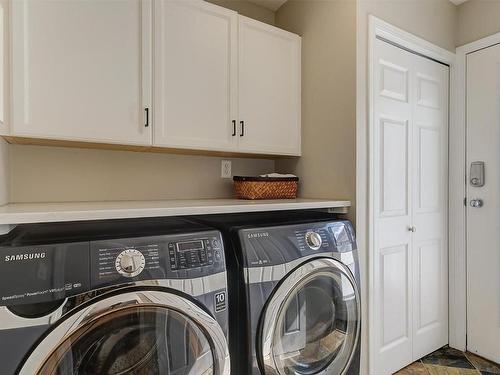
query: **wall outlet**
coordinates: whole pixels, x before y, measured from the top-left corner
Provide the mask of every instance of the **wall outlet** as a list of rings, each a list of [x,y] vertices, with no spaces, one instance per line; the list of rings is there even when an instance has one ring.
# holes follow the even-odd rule
[[[229,160],[222,160],[221,167],[221,178],[230,178],[232,177],[231,166],[231,161]]]

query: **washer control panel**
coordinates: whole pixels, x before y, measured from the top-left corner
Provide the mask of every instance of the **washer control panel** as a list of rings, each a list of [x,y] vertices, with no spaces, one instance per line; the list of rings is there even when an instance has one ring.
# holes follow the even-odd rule
[[[222,257],[222,253],[221,242],[219,238],[215,236],[211,236],[209,237],[199,238],[182,241],[173,241],[168,243],[168,249],[169,261],[171,270],[179,270],[190,269],[209,265],[213,265],[214,261],[220,261]]]
[[[295,236],[297,240],[297,244],[299,249],[302,254],[309,253],[313,254],[313,253],[325,251],[331,251],[330,249],[331,241],[327,232],[324,227],[315,227],[311,226],[311,227],[299,230],[295,230]]]
[[[102,280],[111,279],[120,276],[131,278],[138,276],[145,270],[153,273],[160,270],[160,244],[152,242],[148,243],[139,243],[135,244],[129,243],[104,243],[96,249],[96,261],[98,262],[97,273],[98,279]]]
[[[123,276],[128,277],[134,277],[140,274],[145,268],[146,262],[144,255],[139,251],[135,249],[128,249],[118,253],[120,254],[116,257],[115,266],[116,270]]]
[[[91,279],[93,287],[99,287],[115,283],[142,280],[180,279],[198,278],[225,271],[224,251],[220,232],[213,230],[190,233],[177,233],[159,236],[140,237],[93,241],[90,244],[91,268]]]
[[[313,250],[317,250],[321,248],[323,242],[322,238],[320,234],[314,231],[308,231],[305,236],[305,241],[308,246]]]

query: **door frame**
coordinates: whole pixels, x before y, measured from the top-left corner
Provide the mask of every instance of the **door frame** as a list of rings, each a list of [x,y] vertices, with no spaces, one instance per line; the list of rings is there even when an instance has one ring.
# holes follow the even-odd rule
[[[450,274],[450,284],[454,285],[453,295],[450,286],[450,303],[454,303],[454,326],[453,337],[450,330],[450,346],[463,350],[467,349],[467,270],[466,223],[466,178],[467,174],[466,155],[466,80],[466,71],[467,55],[485,48],[500,44],[500,32],[456,48],[456,81],[454,133],[454,173],[450,177],[450,182],[461,187],[462,203],[460,210],[457,206],[454,212],[450,211],[450,220],[453,220],[454,225],[450,227],[450,246],[453,240],[454,251],[453,264],[450,258],[450,273],[453,269],[453,274]],[[457,199],[459,198],[457,191]]]
[[[375,326],[373,310],[375,305],[373,289],[375,285],[374,274],[375,263],[374,258],[374,204],[375,190],[373,185],[374,171],[374,134],[372,130],[374,126],[374,68],[375,64],[374,57],[375,43],[377,39],[381,38],[405,50],[448,65],[450,70],[449,85],[449,124],[456,122],[455,110],[456,102],[455,94],[457,67],[455,54],[449,51],[390,24],[370,14],[369,19],[367,69],[367,85],[360,92],[367,98],[366,115],[364,119],[362,110],[358,109],[357,131],[366,136],[357,137],[357,147],[358,185],[363,185],[367,187],[367,210],[357,210],[357,220],[366,223],[367,229],[364,233],[357,233],[366,236],[368,283],[368,338],[369,356],[368,361],[369,373],[373,372],[374,364],[374,356],[370,354],[375,348],[375,337],[371,328]],[[456,228],[458,224],[455,215],[458,210],[463,210],[463,194],[458,194],[455,189],[451,189],[450,186],[456,186],[455,173],[463,164],[457,163],[456,147],[457,129],[449,125],[448,138],[448,168],[449,172],[448,189],[448,250],[449,264],[456,264],[455,255],[450,249],[457,245],[455,239],[452,235],[452,228]],[[451,345],[451,337],[456,335],[456,325],[461,323],[457,316],[449,309],[449,340]],[[449,267],[449,304],[453,301],[452,297],[456,292],[451,281],[456,267]],[[462,176],[458,183],[465,186]],[[363,138],[367,139],[367,143],[363,142]]]

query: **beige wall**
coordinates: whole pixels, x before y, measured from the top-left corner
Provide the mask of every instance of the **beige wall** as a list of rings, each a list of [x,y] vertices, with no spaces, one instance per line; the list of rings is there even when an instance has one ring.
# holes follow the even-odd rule
[[[276,25],[302,36],[302,158],[295,160],[277,161],[277,169],[281,172],[293,172],[301,178],[300,191],[301,196],[319,198],[344,198],[355,202],[355,92],[356,72],[355,68],[356,16],[356,3],[352,1],[331,1],[289,0],[276,13]],[[351,211],[351,217],[354,217],[354,207]]]
[[[274,25],[275,21],[275,13],[271,10],[257,5],[244,0],[207,0],[207,1],[235,11],[244,16],[258,20],[269,24]]]
[[[460,46],[469,43],[490,35],[500,32],[500,1],[496,0],[469,0],[457,7],[458,9],[458,25],[456,46]]]
[[[10,201],[15,202],[42,202],[130,200],[218,198],[232,197],[232,180],[220,178],[221,168],[221,157],[212,157],[143,153],[124,151],[94,150],[35,146],[9,145],[11,167],[10,181],[11,187]],[[233,174],[248,175],[266,173],[274,171],[274,160],[239,159],[232,159]]]
[[[9,202],[9,160],[8,149],[9,145],[4,141],[0,138],[0,205],[3,205]]]
[[[393,25],[405,30],[448,50],[455,52],[455,45],[458,8],[448,0],[358,0],[358,23],[360,27],[358,33],[366,35],[368,15],[371,14]]]

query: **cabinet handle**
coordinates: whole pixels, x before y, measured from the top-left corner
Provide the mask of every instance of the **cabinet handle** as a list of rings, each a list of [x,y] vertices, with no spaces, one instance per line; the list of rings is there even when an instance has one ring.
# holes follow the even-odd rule
[[[232,136],[236,136],[236,120],[232,120],[233,131]]]
[[[149,108],[145,108],[145,114],[146,118],[145,123],[145,127],[149,127]]]
[[[240,121],[240,125],[241,129],[240,135],[241,137],[244,136],[244,121]]]

